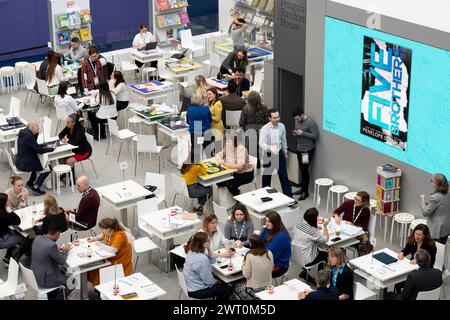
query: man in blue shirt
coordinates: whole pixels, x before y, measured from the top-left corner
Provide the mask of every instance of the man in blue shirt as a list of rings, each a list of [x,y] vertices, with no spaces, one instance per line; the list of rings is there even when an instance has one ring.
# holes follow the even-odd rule
[[[330,287],[330,280],[331,276],[329,270],[320,270],[317,274],[316,279],[316,283],[317,287],[316,291],[307,291],[299,292],[299,299],[302,300],[312,301],[325,300],[339,300],[339,293],[337,287]]]
[[[210,110],[208,106],[202,105],[203,102],[202,97],[194,93],[191,97],[191,106],[188,108],[186,116],[187,122],[189,126],[189,130],[191,137],[191,144],[194,150],[198,150],[198,145],[202,144],[204,149],[210,144],[211,140],[211,134],[210,132],[212,119]],[[205,139],[205,132],[209,132]]]

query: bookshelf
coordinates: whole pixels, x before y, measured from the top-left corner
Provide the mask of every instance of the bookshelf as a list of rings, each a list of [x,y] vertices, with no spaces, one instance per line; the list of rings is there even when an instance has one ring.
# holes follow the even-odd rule
[[[190,20],[187,11],[189,5],[187,0],[153,0],[154,23],[153,28],[155,35],[160,42],[168,42],[177,39],[178,30],[186,28]]]
[[[57,52],[62,53],[66,53],[69,47],[71,38],[78,37],[83,45],[86,46],[92,41],[92,34],[91,27],[92,19],[89,0],[62,0],[49,0],[48,10],[49,10],[50,37],[53,49]]]
[[[387,165],[383,166],[378,166],[376,171],[377,173],[376,199],[377,203],[376,209],[378,213],[386,215],[390,215],[399,212],[400,195],[401,183],[401,170],[397,168]]]

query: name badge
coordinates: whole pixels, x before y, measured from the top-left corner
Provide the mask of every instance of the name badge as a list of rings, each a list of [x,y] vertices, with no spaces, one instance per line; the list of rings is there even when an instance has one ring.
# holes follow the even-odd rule
[[[309,153],[303,153],[301,154],[302,164],[309,164]]]

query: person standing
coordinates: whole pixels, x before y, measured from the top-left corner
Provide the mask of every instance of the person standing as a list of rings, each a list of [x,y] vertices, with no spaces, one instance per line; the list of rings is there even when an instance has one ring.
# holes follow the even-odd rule
[[[245,32],[247,28],[243,25],[246,23],[244,19],[234,17],[234,18],[230,26],[229,33],[233,43],[233,51],[245,50],[244,37]]]
[[[315,143],[319,136],[318,129],[314,121],[305,115],[304,111],[298,108],[292,113],[295,121],[295,130],[291,131],[293,136],[297,137],[297,156],[300,170],[301,178],[299,176],[299,182],[301,180],[300,189],[292,194],[296,195],[300,195],[299,200],[301,201],[307,199],[309,196],[309,188],[310,178],[309,167],[313,157],[315,148]]]
[[[4,192],[8,195],[7,206],[7,210],[12,211],[24,208],[28,206],[28,192],[26,188],[24,188],[24,184],[22,178],[19,176],[11,176],[10,181],[11,187]]]
[[[31,172],[30,178],[26,184],[30,189],[38,195],[42,195],[46,192],[40,189],[40,188],[46,178],[51,172],[52,168],[49,164],[49,171],[45,171],[38,157],[39,154],[43,154],[48,152],[52,152],[55,148],[44,147],[40,146],[37,142],[39,131],[39,125],[34,121],[30,121],[25,129],[20,130],[17,142],[18,146],[18,150],[16,158],[16,167],[23,172]],[[40,172],[39,176],[37,178],[37,172]]]
[[[292,188],[288,179],[287,170],[288,151],[287,148],[286,131],[285,127],[280,121],[280,116],[278,110],[272,109],[269,112],[269,122],[263,126],[260,132],[259,145],[262,150],[263,160],[262,187],[266,187],[271,185],[271,179],[274,167],[278,169],[278,174],[284,195],[292,198]]]
[[[204,138],[206,132],[210,132],[212,119],[211,112],[208,106],[202,104],[203,102],[202,97],[199,95],[194,93],[191,97],[191,105],[188,109],[186,115],[186,119],[189,126],[189,133],[190,131],[192,149],[197,152],[198,144],[200,144],[198,140],[203,140],[202,144],[204,149],[209,145],[210,141],[205,141],[208,140]]]
[[[449,234],[450,234],[450,195],[448,192],[449,185],[445,175],[437,173],[432,177],[431,181],[434,191],[430,196],[429,201],[423,193],[421,196],[421,205],[420,205],[422,213],[427,219],[427,224],[430,229],[431,237],[438,242],[445,245]]]
[[[81,91],[88,91],[98,89],[100,81],[104,78],[103,67],[106,63],[106,61],[100,60],[100,56],[98,48],[95,46],[90,46],[88,49],[88,56],[84,58],[82,65],[81,72]]]
[[[229,81],[227,85],[227,90],[225,95],[220,98],[220,100],[222,104],[222,120],[225,125],[226,126],[230,126],[230,123],[227,123],[226,115],[226,111],[242,111],[246,104],[245,100],[237,95],[236,93],[237,87],[236,85],[233,81]]]

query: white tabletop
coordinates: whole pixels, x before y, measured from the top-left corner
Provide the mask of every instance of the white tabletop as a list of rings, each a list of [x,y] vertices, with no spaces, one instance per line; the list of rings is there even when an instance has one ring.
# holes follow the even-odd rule
[[[73,245],[71,250],[69,251],[66,263],[67,266],[70,271],[74,271],[74,269],[82,268],[90,265],[103,262],[106,259],[115,256],[115,253],[110,252],[104,249],[95,242],[88,243],[86,239],[80,239],[80,244],[77,246]],[[87,257],[88,245],[90,245],[92,252],[92,257]]]
[[[398,277],[405,276],[409,273],[419,268],[416,264],[411,264],[409,259],[397,260],[396,262],[386,265],[380,261],[372,257],[374,253],[375,254],[382,252],[386,253],[393,257],[397,258],[397,253],[387,248],[385,248],[375,252],[350,260],[349,263],[355,267],[363,271],[375,279],[383,283]]]
[[[305,283],[297,279],[294,279],[287,281],[283,284],[274,288],[273,293],[269,293],[265,290],[256,293],[255,296],[262,300],[298,300],[298,293],[306,290],[308,291],[312,291],[311,287]]]
[[[295,200],[279,192],[275,193],[269,193],[265,190],[271,187],[267,187],[248,192],[234,197],[235,200],[240,202],[249,208],[255,211],[260,213],[271,210],[286,206],[289,204],[294,202]],[[273,199],[273,200],[267,202],[263,202],[259,199],[263,197],[269,197]]]
[[[158,56],[162,56],[162,55],[164,52],[164,50],[157,48],[150,50],[142,50],[142,51],[135,48],[131,48],[130,51],[132,54],[133,55],[137,57],[144,58]]]
[[[155,299],[166,294],[166,292],[141,273],[136,273],[131,275],[117,280],[117,284],[119,287],[119,295],[113,295],[113,291],[114,281],[107,282],[96,286],[96,288],[106,299],[111,300],[128,300],[122,298],[121,295],[134,292],[138,295],[129,299],[130,300],[150,300]]]
[[[20,130],[24,129],[26,127],[22,127],[18,128],[9,130],[5,130],[5,131],[0,129],[0,141],[5,142],[14,141]],[[5,117],[0,117],[0,125],[6,125],[7,123],[6,118],[9,116],[3,116]],[[27,121],[20,117],[19,117],[23,124],[24,123],[26,125],[28,124]]]
[[[43,167],[45,167],[48,162],[49,161],[53,161],[68,157],[72,155],[74,155],[73,154],[72,150],[76,149],[79,147],[69,144],[63,144],[58,146],[51,152],[40,154],[39,157],[40,161]]]
[[[336,246],[344,248],[360,242],[356,238],[365,233],[362,228],[347,224],[342,220],[340,225],[336,225],[333,218],[328,225],[329,241],[325,244],[328,246]],[[340,240],[334,241],[331,240],[337,238],[336,233],[336,228],[340,228],[340,234],[339,236]],[[323,232],[323,229],[320,230]]]
[[[186,211],[177,205],[173,207],[166,208],[159,211],[148,213],[141,216],[141,219],[146,223],[148,228],[157,236],[161,239],[165,240],[179,236],[188,232],[196,230],[201,224],[201,220],[198,219],[192,220],[183,219],[183,215]],[[172,209],[177,210],[177,215],[173,216],[170,215]]]
[[[13,211],[20,217],[21,221],[20,225],[18,225],[18,228],[22,231],[26,231],[32,229],[33,227],[32,219],[34,218],[36,219],[41,216],[43,215],[44,206],[43,203],[40,203],[35,205],[36,209],[36,213],[34,215],[33,212],[33,206],[30,206],[20,209]]]
[[[111,203],[116,206],[122,206],[126,205],[128,207],[134,206],[138,200],[140,200],[152,194],[152,193],[136,182],[132,180],[127,180],[123,182],[120,182],[105,186],[96,188],[97,192],[104,198]]]
[[[216,263],[213,264],[213,269],[215,273],[219,273],[227,277],[242,272],[242,265],[245,255],[248,250],[247,248],[239,248],[241,249],[236,249],[236,253],[231,258],[221,258],[221,257],[216,259]],[[221,268],[229,265],[230,261],[233,265],[233,269],[229,271],[227,267]],[[225,249],[221,249],[214,251],[219,253],[221,252],[225,252]]]

